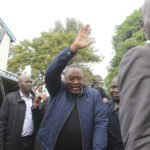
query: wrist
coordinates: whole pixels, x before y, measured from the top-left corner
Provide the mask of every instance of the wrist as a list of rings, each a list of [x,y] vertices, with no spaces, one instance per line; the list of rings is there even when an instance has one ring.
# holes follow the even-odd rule
[[[79,48],[78,49],[78,45],[77,45],[73,43],[72,45],[71,43],[70,49],[71,51],[76,52],[77,52]]]

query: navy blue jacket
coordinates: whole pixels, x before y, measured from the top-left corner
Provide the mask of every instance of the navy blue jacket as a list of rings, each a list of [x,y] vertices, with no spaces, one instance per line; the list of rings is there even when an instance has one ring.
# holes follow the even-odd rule
[[[41,124],[37,138],[40,143],[42,144],[45,149],[46,150],[53,150],[60,132],[65,122],[69,116],[74,106],[75,102],[75,98],[73,94],[67,91],[67,88],[65,83],[61,81],[61,76],[62,72],[75,53],[71,51],[70,52],[70,47],[68,47],[59,53],[56,57],[51,63],[47,69],[45,79],[47,88],[51,96],[51,102]],[[82,93],[78,96],[77,108],[78,108],[79,117],[81,129],[82,143],[83,150],[104,150],[107,146],[107,128],[108,122],[106,110],[101,97],[98,91],[94,89],[84,86]]]
[[[115,102],[112,100],[110,100],[107,104],[106,102],[106,106],[108,115],[109,124],[108,122],[108,145],[107,150],[124,150],[124,148],[122,140],[120,128],[119,117],[119,109],[118,107],[115,111]]]

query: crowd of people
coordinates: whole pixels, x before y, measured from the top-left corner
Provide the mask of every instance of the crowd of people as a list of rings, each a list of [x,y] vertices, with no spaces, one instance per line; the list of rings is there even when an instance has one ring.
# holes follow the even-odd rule
[[[88,39],[91,31],[90,25],[83,26],[72,44],[60,52],[56,57],[49,65],[45,74],[45,82],[49,95],[42,93],[35,95],[32,89],[33,87],[33,82],[30,76],[23,75],[18,78],[18,82],[19,90],[9,94],[4,98],[0,111],[0,150],[150,150],[150,138],[149,117],[150,113],[149,104],[150,91],[149,89],[150,75],[149,71],[150,65],[149,61],[150,51],[150,0],[145,0],[142,10],[142,18],[140,21],[140,27],[144,32],[148,43],[144,46],[137,47],[130,50],[126,53],[120,63],[118,75],[113,78],[110,87],[110,91],[111,99],[102,87],[95,83],[89,87],[84,84],[84,73],[81,67],[75,64],[68,66],[69,61],[81,50],[87,47],[93,43],[93,41]],[[62,74],[65,69],[65,74],[62,78]]]

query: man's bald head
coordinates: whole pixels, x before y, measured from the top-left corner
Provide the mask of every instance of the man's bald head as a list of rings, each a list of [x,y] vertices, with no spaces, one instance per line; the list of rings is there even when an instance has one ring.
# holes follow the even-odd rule
[[[142,8],[142,17],[144,20],[144,17],[150,13],[150,0],[145,0],[143,5]]]
[[[28,78],[32,79],[31,78],[29,75],[22,75],[18,77],[18,82],[20,82],[25,79]]]
[[[141,29],[145,34],[147,40],[150,40],[150,0],[145,0],[145,1],[142,8],[142,19],[140,21],[140,27]]]

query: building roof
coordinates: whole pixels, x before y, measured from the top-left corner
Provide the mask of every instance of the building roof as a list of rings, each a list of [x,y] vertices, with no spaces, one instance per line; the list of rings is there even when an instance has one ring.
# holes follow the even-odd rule
[[[0,77],[2,78],[6,78],[10,80],[12,80],[18,82],[18,77],[20,76],[17,76],[17,75],[7,71],[0,69]]]
[[[14,36],[8,28],[1,18],[0,19],[0,23],[5,30],[11,38],[11,42],[15,42],[16,40]]]

